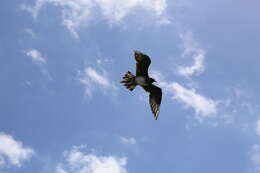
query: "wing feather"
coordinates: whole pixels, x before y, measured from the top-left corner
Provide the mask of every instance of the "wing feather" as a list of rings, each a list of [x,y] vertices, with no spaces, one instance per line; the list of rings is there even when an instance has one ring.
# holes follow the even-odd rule
[[[150,63],[151,65],[151,61],[149,57],[149,56],[146,55],[138,51],[136,51],[134,52],[135,58],[136,62],[137,60],[136,67],[136,76],[142,76],[146,77],[150,76],[148,74],[148,70]]]
[[[150,85],[148,88],[147,86],[145,90],[149,92],[150,93],[149,97],[149,100],[150,106],[156,120],[157,120],[159,114],[161,101],[162,99],[162,92],[161,88],[158,87],[154,85]]]

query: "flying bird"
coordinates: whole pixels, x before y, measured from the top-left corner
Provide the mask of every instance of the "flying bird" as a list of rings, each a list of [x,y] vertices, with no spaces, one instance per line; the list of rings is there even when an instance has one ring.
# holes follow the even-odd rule
[[[151,64],[151,60],[150,60],[149,56],[138,51],[134,51],[134,55],[136,62],[136,75],[133,75],[130,71],[126,72],[124,76],[123,75],[123,80],[121,81],[128,90],[133,91],[136,86],[138,85],[142,87],[146,92],[149,92],[149,101],[152,112],[154,115],[155,120],[157,120],[159,113],[162,96],[162,92],[161,88],[157,87],[158,86],[153,85],[153,82],[156,82],[155,79],[149,77],[148,72],[149,65]]]

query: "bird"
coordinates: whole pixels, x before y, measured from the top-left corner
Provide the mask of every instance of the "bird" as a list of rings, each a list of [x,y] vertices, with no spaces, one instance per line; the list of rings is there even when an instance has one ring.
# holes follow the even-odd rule
[[[157,81],[153,78],[149,77],[148,70],[150,63],[151,65],[151,60],[149,56],[139,51],[134,51],[134,55],[136,62],[136,75],[134,75],[129,71],[126,72],[123,77],[123,81],[119,81],[124,84],[124,85],[129,91],[133,91],[137,85],[141,86],[145,91],[149,93],[149,101],[150,107],[156,121],[158,118],[159,113],[160,109],[160,106],[162,98],[162,89],[152,84]]]

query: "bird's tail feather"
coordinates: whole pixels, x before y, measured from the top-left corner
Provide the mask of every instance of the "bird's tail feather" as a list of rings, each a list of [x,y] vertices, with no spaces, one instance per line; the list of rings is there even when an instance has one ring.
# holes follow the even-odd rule
[[[120,82],[123,83],[125,87],[131,91],[133,91],[136,86],[135,81],[135,75],[132,74],[132,73],[128,71],[128,73],[127,71],[123,77],[123,80]]]

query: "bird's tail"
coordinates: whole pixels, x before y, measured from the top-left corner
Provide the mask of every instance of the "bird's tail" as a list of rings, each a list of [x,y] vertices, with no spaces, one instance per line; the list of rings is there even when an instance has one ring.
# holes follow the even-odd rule
[[[123,80],[120,82],[123,83],[125,87],[131,91],[133,91],[136,86],[135,81],[135,75],[132,74],[132,73],[128,71],[128,73],[127,71],[123,77]]]

